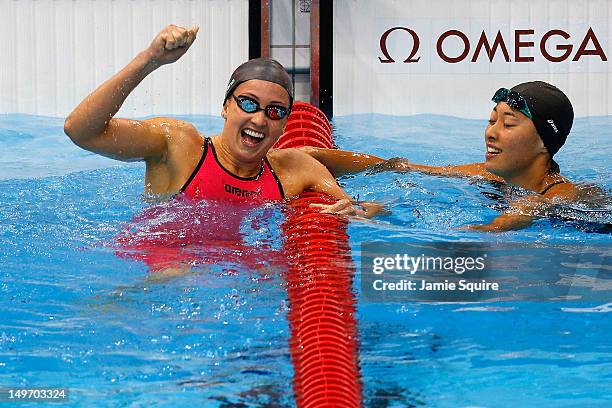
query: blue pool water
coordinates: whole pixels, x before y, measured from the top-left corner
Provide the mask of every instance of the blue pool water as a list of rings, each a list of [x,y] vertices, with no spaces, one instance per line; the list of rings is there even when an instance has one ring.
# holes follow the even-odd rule
[[[238,208],[221,215],[161,205],[156,219],[134,220],[153,205],[142,199],[143,164],[115,162],[78,149],[63,135],[61,119],[18,115],[0,116],[0,268],[0,387],[67,387],[71,406],[159,406],[197,404],[201,406],[294,406],[289,344],[290,333],[281,236],[282,208],[270,207],[244,213]],[[431,406],[435,407],[612,406],[612,345],[610,341],[612,302],[505,302],[466,304],[378,303],[364,302],[359,285],[360,271],[357,266],[353,295],[359,336],[359,360],[365,405],[375,407]],[[494,186],[481,182],[415,174],[380,173],[344,177],[340,182],[352,196],[386,203],[392,214],[367,222],[350,222],[349,233],[355,266],[359,265],[361,243],[369,241],[400,242],[478,241],[492,243],[522,242],[578,246],[609,245],[611,241],[604,225],[612,223],[611,207],[587,208],[579,205],[551,210],[553,217],[540,219],[526,230],[497,234],[460,231],[456,227],[491,220],[507,204],[491,196],[503,194]],[[388,157],[404,156],[418,163],[437,164],[482,161],[484,122],[437,116],[393,117],[376,114],[335,118],[334,127],[338,146]],[[145,237],[157,222],[177,221],[176,234],[198,233],[223,226],[240,214],[241,243],[229,245],[215,233],[189,247],[189,273],[165,279],[149,274],[145,263],[118,250],[116,240],[128,230]],[[564,175],[577,182],[596,184],[610,192],[611,116],[576,120],[571,137],[557,157]],[[221,118],[195,116],[186,118],[207,135],[220,131]]]

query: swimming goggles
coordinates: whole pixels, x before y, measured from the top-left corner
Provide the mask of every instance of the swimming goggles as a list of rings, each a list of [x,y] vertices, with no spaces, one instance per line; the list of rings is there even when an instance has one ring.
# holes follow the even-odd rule
[[[269,105],[264,108],[260,108],[259,103],[251,98],[244,96],[238,96],[232,95],[237,104],[244,112],[249,113],[254,113],[260,111],[264,111],[267,117],[273,120],[280,120],[286,117],[289,113],[289,109],[282,106],[273,105]]]
[[[492,101],[496,103],[503,102],[507,103],[510,107],[522,113],[530,119],[533,120],[533,116],[529,109],[526,101],[522,95],[515,91],[510,90],[506,88],[499,88],[495,93],[492,99]]]

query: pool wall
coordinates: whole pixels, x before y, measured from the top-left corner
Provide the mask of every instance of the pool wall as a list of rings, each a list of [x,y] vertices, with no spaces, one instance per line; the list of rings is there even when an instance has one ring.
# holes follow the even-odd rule
[[[512,1],[466,0],[418,1],[374,0],[368,1],[334,0],[334,68],[334,115],[370,113],[401,115],[431,113],[470,118],[485,118],[491,108],[490,99],[495,90],[527,81],[542,80],[552,83],[567,93],[572,102],[577,117],[605,115],[612,115],[612,83],[610,79],[612,51],[612,0],[581,1],[565,0]],[[484,31],[487,43],[478,46]],[[487,52],[487,45],[491,50],[492,61]]]
[[[248,0],[186,0],[166,1],[132,0],[128,1],[92,0],[0,0],[0,34],[4,40],[0,70],[0,113],[21,113],[47,116],[64,117],[90,92],[125,65],[140,51],[147,47],[157,33],[169,23],[187,26],[200,25],[198,40],[185,56],[175,64],[163,67],[143,81],[121,108],[119,116],[136,117],[165,114],[219,114],[227,79],[235,67],[248,58]]]
[[[610,78],[612,50],[612,0],[573,1],[569,0],[516,1],[444,0],[429,2],[335,0],[333,4],[333,109],[335,115],[370,113],[405,115],[428,113],[480,119],[489,113],[491,93],[499,87],[537,79],[548,81],[563,89],[573,102],[577,117],[611,115],[612,82]],[[148,45],[155,34],[168,23],[201,26],[199,38],[187,55],[175,64],[161,68],[142,83],[126,101],[118,115],[128,117],[170,114],[199,114],[218,115],[226,80],[234,68],[249,57],[249,0],[179,0],[175,1],[45,0],[0,0],[0,33],[5,39],[0,74],[0,113],[21,113],[64,118],[79,101]],[[274,15],[280,13],[291,0],[278,0],[271,5]],[[288,34],[277,24],[278,37],[283,40]],[[487,44],[481,42],[483,33]]]

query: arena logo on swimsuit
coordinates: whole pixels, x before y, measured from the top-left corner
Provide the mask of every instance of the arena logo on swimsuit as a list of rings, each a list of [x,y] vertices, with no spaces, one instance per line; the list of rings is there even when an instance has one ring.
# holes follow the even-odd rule
[[[488,36],[484,29],[476,41],[460,30],[450,29],[438,36],[436,42],[436,54],[442,60],[448,63],[458,63],[464,61],[471,55],[470,62],[475,63],[481,58],[488,58],[491,63],[498,52],[506,62],[535,62],[534,56],[525,55],[526,50],[535,46],[532,36],[536,34],[535,29],[515,29],[513,37],[513,53],[511,57],[508,46],[509,41],[503,37],[501,29],[494,35]],[[550,29],[541,37],[538,48],[543,58],[551,62],[562,62],[571,57],[571,61],[575,62],[585,57],[599,57],[603,62],[607,61],[607,56],[593,28],[589,26],[574,54],[574,45],[570,34],[560,29]],[[396,31],[404,32],[405,41],[412,41],[412,49],[408,56],[402,56],[404,63],[418,63],[421,59],[419,52],[421,42],[418,33],[409,27],[396,26],[386,30],[381,36],[379,42],[382,55],[378,57],[380,63],[384,64],[395,63],[396,59],[389,54],[387,43],[389,35]],[[445,42],[459,41],[461,51],[456,55],[450,55],[445,49]],[[555,52],[551,53],[547,47],[549,43],[554,46]],[[470,52],[474,43],[476,44],[472,53]],[[565,43],[556,43],[560,41]]]
[[[262,194],[261,193],[260,191],[254,191],[238,188],[240,187],[233,186],[229,184],[225,184],[224,188],[225,192],[244,198],[258,197]]]

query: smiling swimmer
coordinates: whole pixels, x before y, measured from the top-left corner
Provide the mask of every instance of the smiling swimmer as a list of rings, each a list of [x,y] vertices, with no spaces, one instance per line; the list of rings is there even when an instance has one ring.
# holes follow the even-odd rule
[[[274,200],[295,196],[305,191],[313,191],[328,194],[339,200],[333,205],[320,205],[323,212],[351,215],[372,216],[383,207],[373,203],[360,203],[360,208],[353,205],[349,197],[337,183],[326,167],[299,149],[271,149],[283,133],[293,101],[293,89],[290,77],[280,63],[270,59],[255,59],[242,64],[231,76],[220,115],[226,120],[221,134],[206,138],[191,124],[174,118],[160,117],[144,120],[113,118],[127,97],[145,77],[163,65],[173,63],[185,54],[196,39],[198,27],[188,29],[170,24],[154,38],[151,44],[119,72],[101,85],[83,100],[65,120],[64,131],[75,144],[85,149],[114,159],[126,161],[142,160],[146,163],[145,182],[145,194],[170,195],[181,194],[190,198],[232,199],[241,201]]]
[[[415,164],[401,157],[385,160],[375,156],[351,152],[312,148],[302,149],[324,164],[336,176],[371,168],[396,171],[414,171],[447,176],[473,176],[521,187],[537,194],[528,195],[512,203],[509,211],[497,217],[488,225],[474,225],[467,228],[485,231],[503,231],[522,228],[530,225],[542,204],[555,201],[570,201],[577,198],[580,191],[574,184],[561,175],[559,165],[552,159],[566,141],[572,127],[574,116],[573,108],[567,96],[553,85],[540,81],[521,83],[511,89],[501,88],[493,95],[492,101],[496,104],[492,111],[485,132],[486,153],[484,162],[461,165],[433,166]]]

